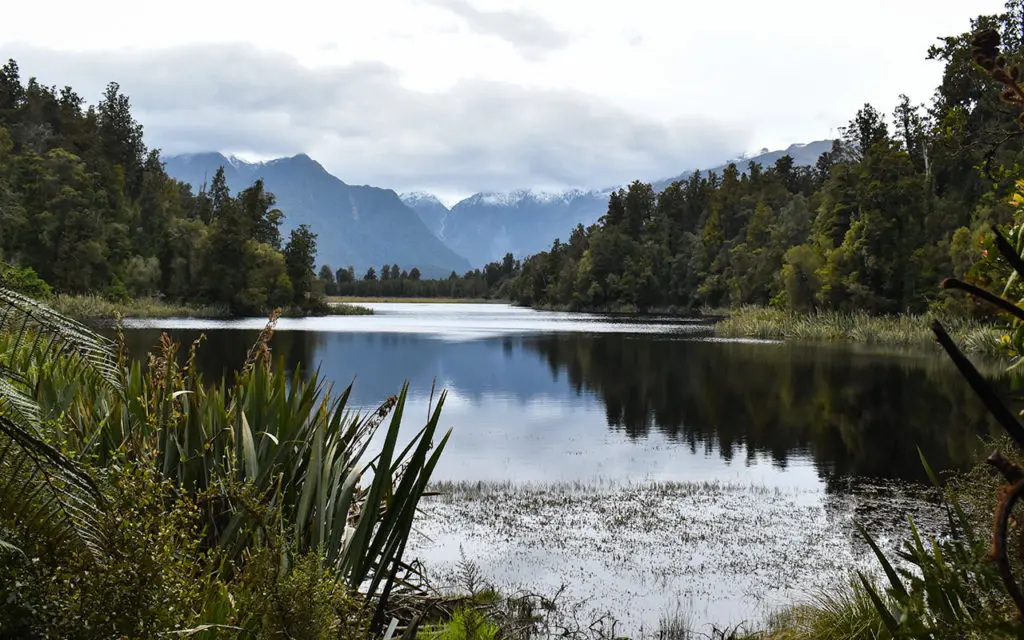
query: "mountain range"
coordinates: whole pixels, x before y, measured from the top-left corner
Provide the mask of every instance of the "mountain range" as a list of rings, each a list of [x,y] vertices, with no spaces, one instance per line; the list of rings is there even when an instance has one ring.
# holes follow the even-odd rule
[[[476,266],[500,259],[508,252],[520,258],[547,248],[556,237],[566,238],[571,229],[579,223],[589,225],[606,211],[611,189],[599,191],[572,190],[561,192],[545,192],[529,190],[478,193],[459,202],[449,209],[433,196],[421,193],[403,194],[402,199],[443,242]]]
[[[501,193],[488,192],[475,194],[459,202],[449,209],[431,194],[420,192],[402,194],[401,198],[442,241],[476,266],[500,259],[509,251],[519,258],[550,248],[555,237],[565,241],[575,224],[591,225],[606,212],[609,196],[618,187],[587,191],[541,192],[523,190]],[[832,149],[832,140],[823,140],[805,144],[794,144],[783,150],[764,151],[754,157],[733,159],[742,172],[746,172],[748,162],[753,161],[767,168],[788,153],[796,166],[814,165],[821,154]],[[689,179],[691,171],[656,181],[651,184],[658,193],[675,181]],[[720,175],[729,164],[723,164],[701,172],[706,176],[713,171]]]
[[[228,185],[234,193],[262,177],[266,189],[277,196],[277,206],[287,215],[281,229],[284,235],[299,224],[306,223],[318,234],[318,262],[337,268],[352,265],[359,271],[394,263],[407,270],[417,266],[425,277],[445,277],[453,271],[460,273],[499,259],[509,252],[521,258],[549,248],[555,237],[565,240],[576,224],[591,225],[606,211],[610,193],[619,187],[596,190],[482,192],[473,195],[448,208],[433,194],[421,192],[398,194],[393,190],[368,186],[351,186],[328,172],[306,154],[255,163],[210,152],[163,157],[167,174],[196,188],[209,183],[220,165],[224,167]],[[734,160],[742,172],[750,160],[767,167],[786,154],[793,157],[795,166],[813,165],[821,154],[832,149],[832,140],[822,140]],[[692,171],[652,182],[656,192],[691,175]],[[702,171],[721,173],[728,163]]]
[[[371,266],[378,270],[385,264],[397,263],[406,270],[417,266],[425,277],[445,277],[453,270],[460,274],[470,269],[470,262],[447,247],[391,189],[349,185],[329,173],[317,162],[305,154],[258,163],[249,162],[217,153],[199,153],[164,157],[165,170],[171,177],[190,184],[196,190],[210,182],[219,167],[224,166],[227,184],[233,193],[248,187],[258,178],[263,178],[265,189],[276,195],[277,205],[285,214],[281,235],[286,239],[291,229],[305,222],[318,236],[318,264],[330,264],[335,269],[352,265],[359,275]]]

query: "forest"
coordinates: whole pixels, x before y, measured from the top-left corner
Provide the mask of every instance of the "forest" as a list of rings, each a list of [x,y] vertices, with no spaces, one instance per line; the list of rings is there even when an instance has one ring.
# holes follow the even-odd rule
[[[166,175],[157,149],[146,149],[142,126],[132,117],[130,100],[111,82],[98,105],[90,106],[70,87],[59,89],[42,85],[33,77],[23,83],[17,63],[10,59],[0,72],[0,284],[40,298],[54,291],[73,294],[99,293],[114,301],[156,295],[173,301],[224,304],[234,313],[265,313],[276,306],[300,314],[323,306],[314,290],[317,235],[301,224],[284,243],[279,229],[285,215],[259,180],[238,194],[230,194],[221,171],[197,192]]]
[[[903,94],[889,117],[873,105],[865,104],[841,131],[841,137],[812,167],[796,167],[787,155],[770,167],[730,164],[720,175],[695,173],[658,193],[640,180],[611,195],[606,213],[594,226],[572,228],[567,241],[556,239],[549,250],[526,258],[517,273],[494,294],[534,307],[638,311],[770,305],[801,311],[820,309],[863,310],[875,313],[912,312],[963,305],[937,287],[947,275],[985,285],[993,272],[987,259],[995,224],[1016,240],[1010,197],[1017,187],[1024,145],[1016,110],[999,83],[971,60],[970,32],[939,39],[926,56],[945,68],[930,105],[915,105]],[[979,17],[970,29],[993,28],[1001,33],[1005,57],[1016,60],[1024,52],[1022,3],[1013,1],[1001,15]]]

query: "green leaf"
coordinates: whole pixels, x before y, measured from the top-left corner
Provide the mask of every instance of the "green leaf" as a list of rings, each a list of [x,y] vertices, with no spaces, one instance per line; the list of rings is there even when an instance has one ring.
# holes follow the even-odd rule
[[[259,466],[256,454],[253,435],[248,423],[244,410],[241,414],[241,435],[246,475],[249,478],[255,478],[259,472]]]
[[[893,589],[896,593],[897,600],[902,603],[906,602],[909,598],[908,591],[891,564],[872,538],[859,522],[855,522],[854,524],[873,551],[878,559]]]
[[[917,447],[919,458],[931,482],[936,488],[941,489],[941,484],[937,476],[927,461],[920,447]]]
[[[899,624],[896,619],[890,611],[885,605],[876,591],[861,572],[858,571],[857,574],[878,613],[887,629],[894,635],[898,633],[899,629]]]

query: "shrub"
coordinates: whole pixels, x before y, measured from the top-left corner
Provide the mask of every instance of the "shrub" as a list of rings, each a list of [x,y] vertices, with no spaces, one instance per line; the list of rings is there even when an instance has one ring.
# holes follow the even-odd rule
[[[16,293],[0,291],[0,429],[0,572],[3,601],[12,604],[0,613],[0,637],[149,638],[177,632],[198,638],[214,637],[224,628],[248,630],[255,637],[326,638],[359,634],[369,626],[363,612],[375,612],[377,627],[385,620],[387,593],[414,592],[416,572],[401,559],[420,499],[449,435],[435,439],[444,393],[426,424],[405,444],[398,442],[408,385],[366,416],[349,412],[350,388],[338,395],[315,373],[308,381],[272,366],[268,346],[276,314],[249,353],[234,381],[207,384],[195,369],[195,341],[184,368],[176,358],[177,345],[165,335],[147,366],[126,359],[124,348]],[[378,450],[369,448],[379,428],[383,436]]]
[[[5,566],[14,595],[21,605],[14,619],[3,619],[0,629],[21,629],[20,637],[100,638],[105,637],[152,637],[166,630],[186,627],[201,608],[204,570],[207,565],[201,546],[200,516],[195,505],[173,495],[169,486],[147,464],[125,463],[99,471],[102,489],[109,500],[109,508],[99,515],[99,527],[115,551],[103,561],[26,536],[15,540],[27,555]]]
[[[0,287],[9,289],[30,297],[42,299],[49,298],[52,294],[52,289],[49,284],[39,277],[35,270],[29,267],[10,266],[5,268],[0,268]]]

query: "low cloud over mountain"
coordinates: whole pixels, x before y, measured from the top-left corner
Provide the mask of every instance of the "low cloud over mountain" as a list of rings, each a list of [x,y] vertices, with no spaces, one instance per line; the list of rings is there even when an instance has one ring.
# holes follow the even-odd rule
[[[667,123],[635,115],[593,96],[577,91],[543,89],[481,79],[463,79],[442,90],[426,93],[405,88],[401,73],[381,62],[358,62],[344,66],[309,68],[288,55],[241,44],[191,44],[162,50],[65,52],[13,44],[4,51],[44,84],[73,85],[94,103],[107,81],[117,81],[129,96],[149,142],[170,154],[218,149],[268,158],[307,152],[322,161],[327,169],[354,182],[462,193],[519,188],[524,185],[560,188],[624,183],[639,175],[668,175],[685,166],[710,166],[746,147],[744,134],[700,117]]]

